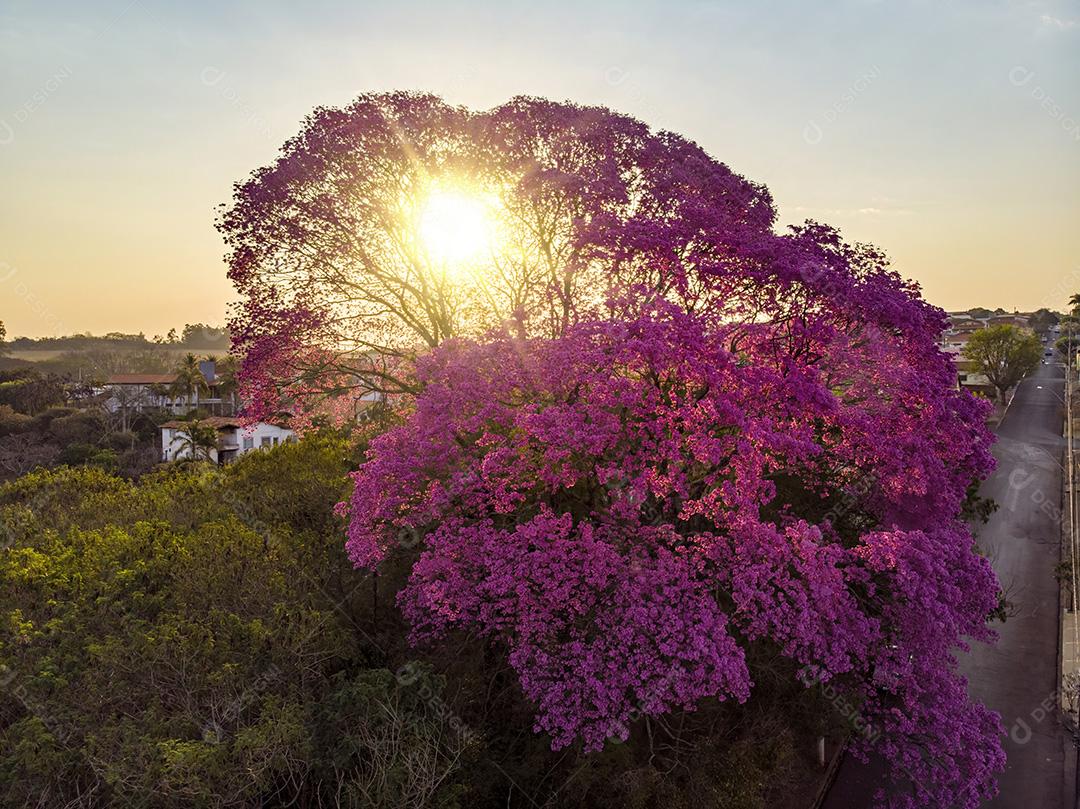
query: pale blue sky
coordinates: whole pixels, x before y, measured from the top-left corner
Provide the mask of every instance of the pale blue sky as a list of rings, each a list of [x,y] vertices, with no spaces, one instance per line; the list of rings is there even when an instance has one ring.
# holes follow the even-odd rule
[[[513,3],[166,3],[153,0],[48,3],[0,1],[0,254],[0,316],[11,334],[120,330],[159,333],[187,321],[221,321],[230,292],[213,223],[213,206],[229,197],[231,183],[269,160],[311,107],[344,103],[363,91],[402,88],[434,91],[457,103],[483,109],[522,93],[610,106],[692,138],[737,171],[771,187],[784,224],[812,217],[839,225],[850,238],[878,243],[940,306],[1060,307],[1080,283],[1080,2],[881,2]]]

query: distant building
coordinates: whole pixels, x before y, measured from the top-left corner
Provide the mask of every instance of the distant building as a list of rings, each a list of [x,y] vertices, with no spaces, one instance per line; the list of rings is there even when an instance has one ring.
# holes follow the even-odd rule
[[[965,358],[963,352],[972,335],[991,326],[1008,325],[1032,332],[1029,316],[1018,313],[1008,314],[992,314],[987,317],[973,317],[967,312],[955,312],[948,315],[948,323],[939,340],[939,345],[944,352],[951,355],[957,375],[957,388],[983,394],[992,397],[996,395],[996,390],[985,375],[975,372],[975,364]]]
[[[244,424],[242,420],[234,417],[210,416],[197,422],[212,427],[217,431],[217,445],[208,453],[213,463],[227,464],[239,456],[258,449],[270,448],[285,443],[292,443],[297,440],[296,435],[291,429],[267,423]],[[188,430],[192,429],[190,421],[169,421],[160,425],[162,454],[162,461],[173,461],[193,456]]]
[[[230,416],[236,413],[236,397],[223,392],[224,380],[216,374],[216,364],[212,359],[199,362],[200,369],[206,382],[206,389],[202,391],[186,392],[177,391],[175,387],[178,378],[177,374],[116,374],[108,377],[104,385],[97,391],[103,398],[103,406],[111,412],[139,413],[148,410],[165,410],[175,415],[183,415],[196,408],[204,410],[215,416]]]
[[[125,408],[134,412],[139,412],[143,410],[160,408],[172,410],[176,399],[170,392],[171,386],[174,385],[177,377],[173,374],[116,374],[109,377],[100,392],[105,396],[103,404],[112,413]]]
[[[986,317],[974,317],[970,314],[965,312],[948,314],[949,321],[947,332],[957,333],[972,332],[996,325],[1011,325],[1024,329],[1031,329],[1031,316],[1017,312],[1011,313],[991,314]]]
[[[1014,313],[1015,314],[995,315],[987,319],[988,326],[1007,325],[1011,325],[1021,329],[1030,330],[1030,321],[1028,317],[1020,314]]]
[[[947,331],[942,334],[940,345],[947,353],[961,353],[974,332],[968,331],[961,331],[953,332]]]
[[[968,312],[949,313],[949,321],[939,340],[939,345],[944,352],[951,356],[956,374],[956,385],[958,389],[984,393],[988,385],[988,381],[983,375],[974,372],[975,364],[965,357],[963,352],[972,335],[988,326],[986,319],[974,318]]]

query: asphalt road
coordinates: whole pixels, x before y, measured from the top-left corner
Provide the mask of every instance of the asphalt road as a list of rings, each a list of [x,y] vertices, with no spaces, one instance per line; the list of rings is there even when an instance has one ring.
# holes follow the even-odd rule
[[[1063,372],[1060,365],[1041,365],[1036,373],[1021,383],[997,431],[998,440],[993,451],[999,467],[982,488],[982,494],[1000,503],[989,523],[978,530],[978,543],[988,554],[1014,608],[1005,625],[997,624],[1000,639],[996,645],[977,644],[961,661],[961,671],[968,677],[970,695],[1001,714],[1006,733],[1003,742],[1008,759],[1007,768],[999,777],[1000,795],[984,805],[1000,809],[1075,809],[1076,750],[1059,720],[1054,701],[1057,685],[1059,614],[1059,589],[1053,572],[1059,558],[1062,475]],[[824,809],[855,809],[872,806],[872,796],[884,775],[880,761],[864,765],[847,757],[824,804]]]

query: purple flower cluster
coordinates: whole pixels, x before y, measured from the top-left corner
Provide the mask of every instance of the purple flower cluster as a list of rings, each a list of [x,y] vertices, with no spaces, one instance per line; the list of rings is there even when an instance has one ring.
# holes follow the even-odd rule
[[[918,783],[923,805],[973,804],[993,790],[992,773],[1003,764],[996,717],[968,700],[952,656],[964,637],[990,639],[985,621],[996,605],[998,584],[958,516],[966,485],[991,467],[982,408],[945,384],[947,360],[931,350],[933,335],[855,322],[820,308],[805,316],[794,339],[790,324],[725,322],[714,313],[694,314],[671,302],[652,299],[637,318],[580,323],[557,340],[493,334],[483,341],[450,341],[418,363],[422,391],[405,425],[378,438],[356,478],[347,550],[357,565],[376,566],[407,528],[425,538],[399,602],[419,641],[455,628],[475,629],[502,642],[538,715],[536,724],[559,748],[579,738],[592,750],[612,736],[625,737],[632,716],[692,708],[705,697],[746,701],[753,685],[743,650],[764,638],[801,666],[807,682],[838,681],[861,700],[866,720],[886,731],[882,749],[901,775]],[[843,517],[856,514],[874,530],[853,531]],[[843,515],[828,506],[839,497],[846,505]]]

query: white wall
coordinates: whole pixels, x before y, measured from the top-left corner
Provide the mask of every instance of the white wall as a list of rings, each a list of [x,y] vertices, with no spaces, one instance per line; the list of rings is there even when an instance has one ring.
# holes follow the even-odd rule
[[[250,426],[219,431],[219,437],[225,445],[238,445],[238,455],[264,448],[268,448],[296,440],[296,435],[292,430],[265,423],[258,423]],[[162,460],[170,461],[191,457],[191,451],[185,443],[186,435],[182,429],[161,428]],[[217,449],[210,451],[210,458],[215,464],[218,460]]]
[[[239,454],[262,448],[267,448],[287,442],[290,438],[295,440],[295,434],[292,430],[265,423],[260,423],[246,427],[239,428],[236,432],[236,443],[240,445]]]

